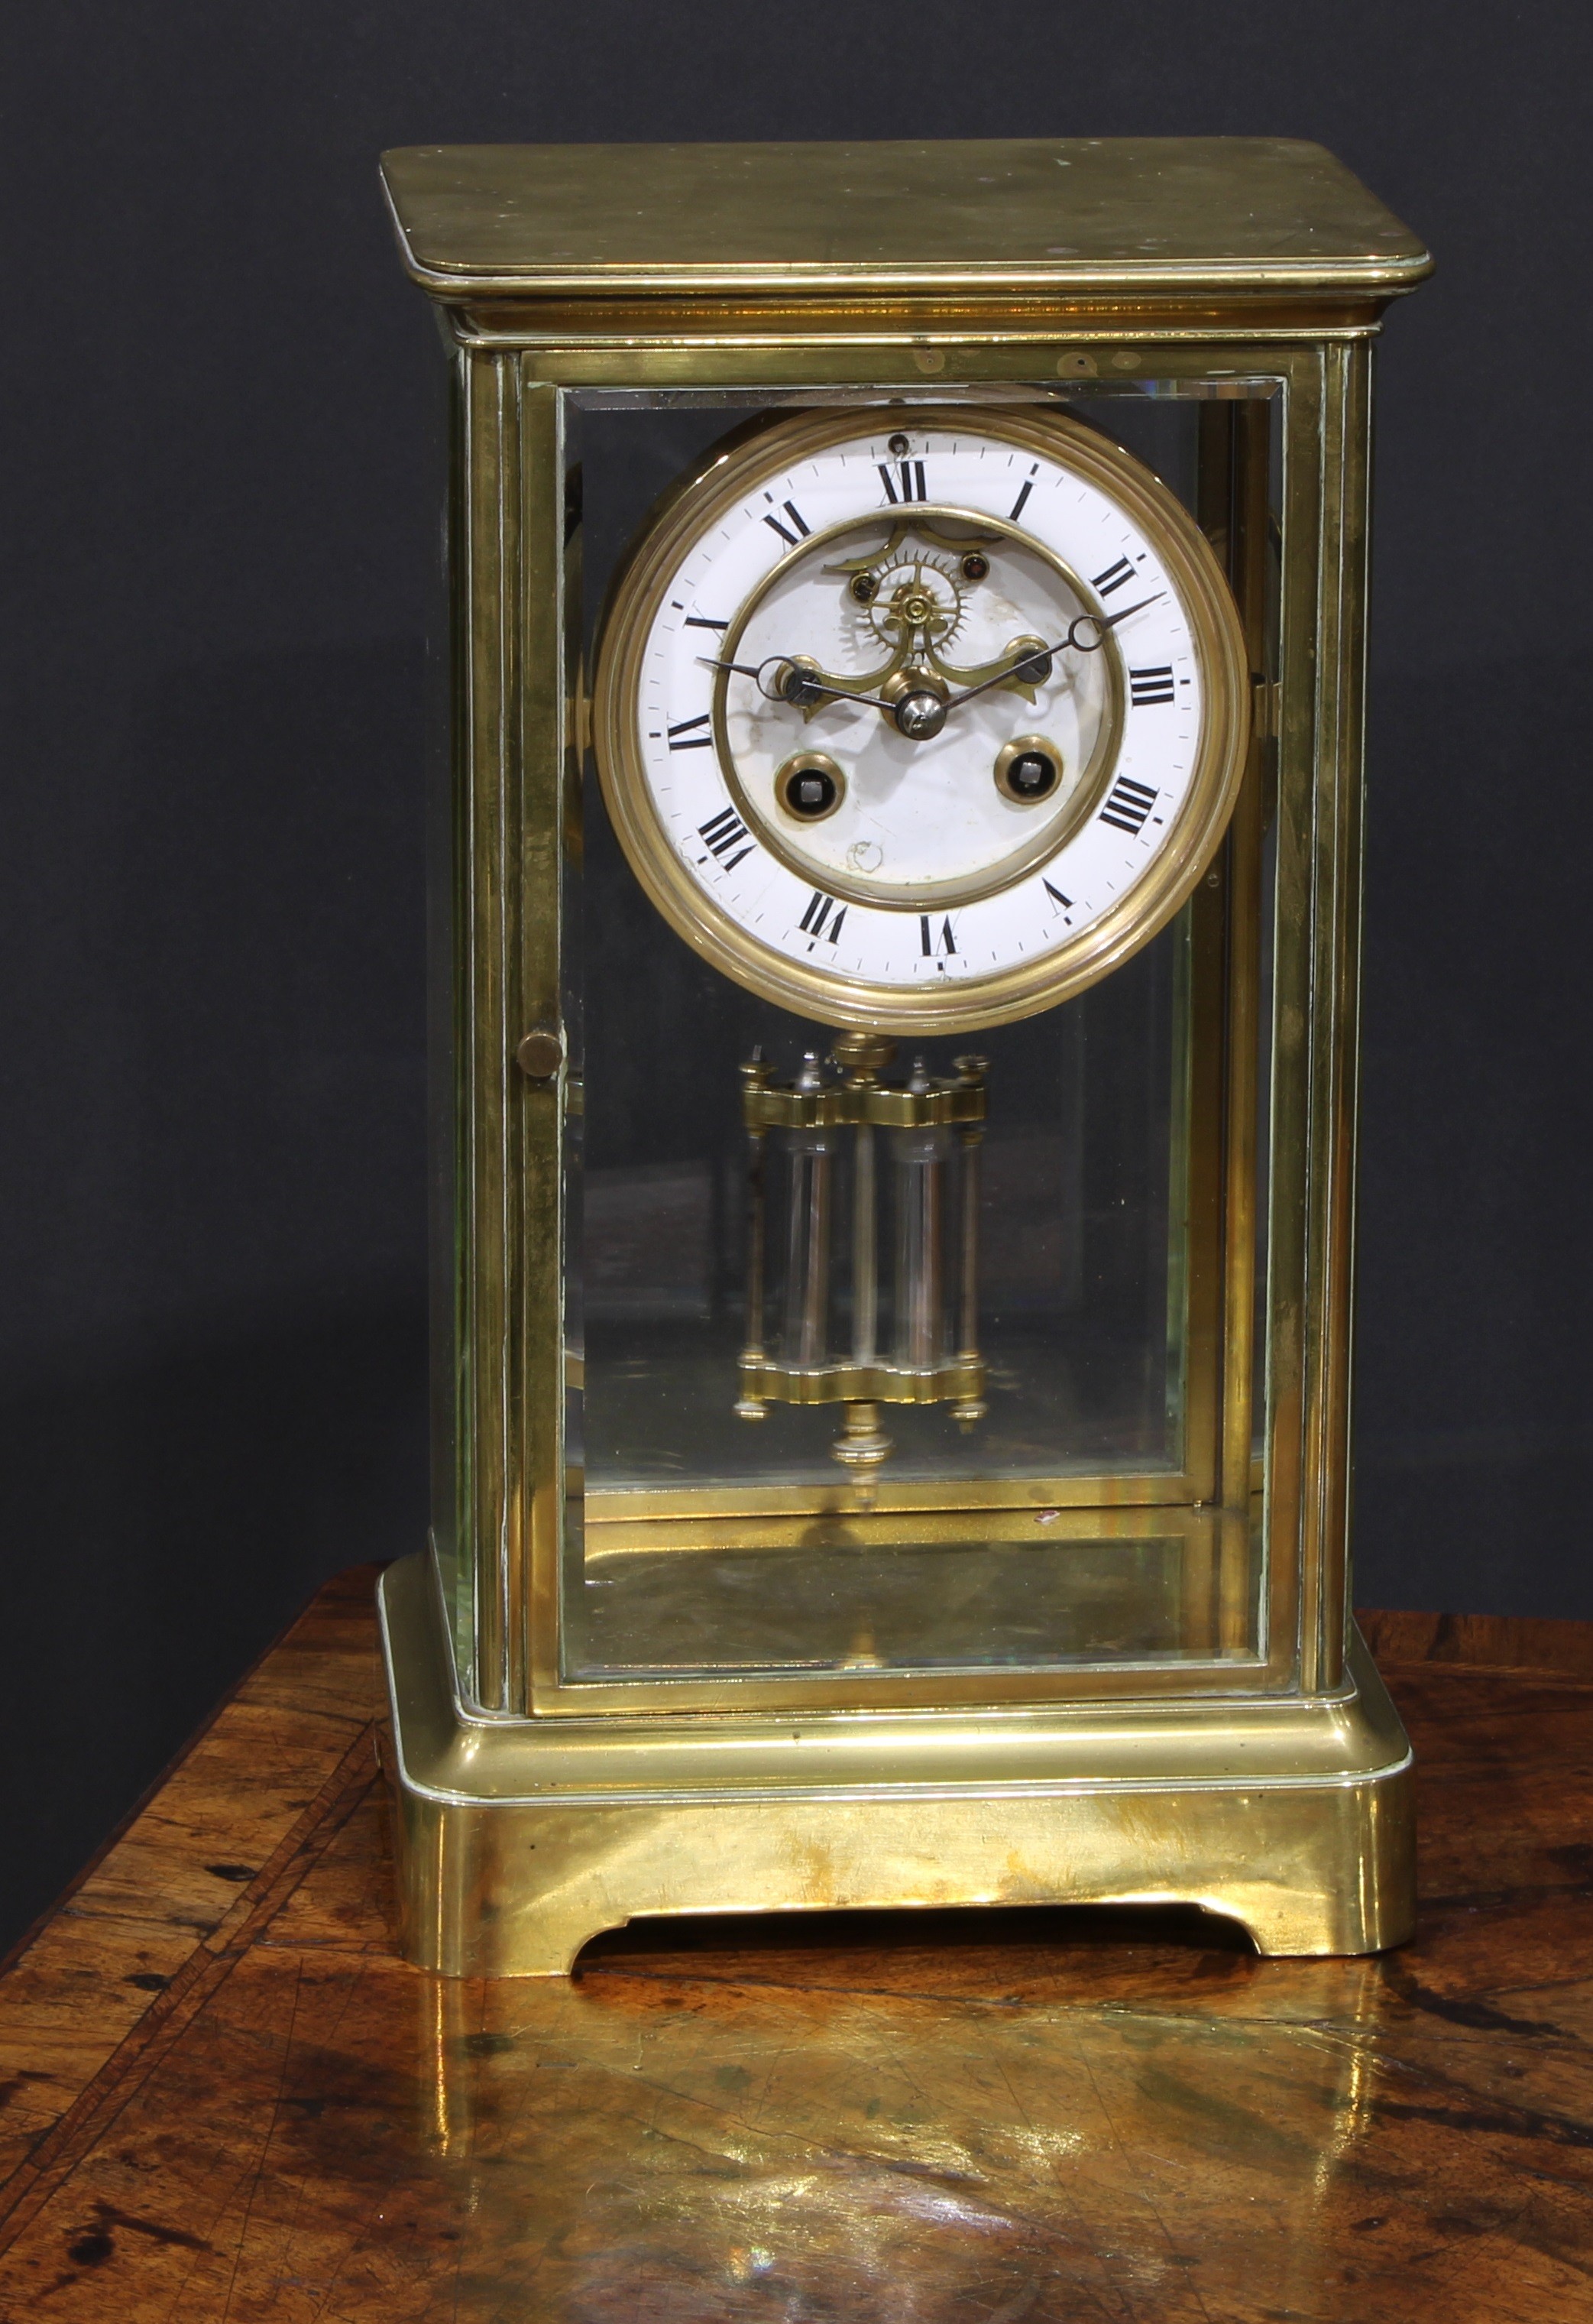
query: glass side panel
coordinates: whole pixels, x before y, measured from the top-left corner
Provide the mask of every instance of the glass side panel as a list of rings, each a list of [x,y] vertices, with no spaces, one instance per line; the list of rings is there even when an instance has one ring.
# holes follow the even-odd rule
[[[632,874],[588,763],[578,935],[571,949],[572,1111],[567,1247],[568,1499],[561,1646],[566,1680],[1158,1663],[1253,1650],[1260,1572],[1247,1516],[1209,1510],[1220,1370],[1221,946],[1202,939],[1193,906],[1085,994],[1023,1020],[954,1039],[904,1040],[861,1074],[871,1094],[852,1102],[834,1027],[787,1014],[716,971],[665,921]],[[745,412],[621,400],[578,414],[588,649],[603,591],[649,505]],[[1101,397],[1089,415],[1193,504],[1198,475],[1195,403]]]

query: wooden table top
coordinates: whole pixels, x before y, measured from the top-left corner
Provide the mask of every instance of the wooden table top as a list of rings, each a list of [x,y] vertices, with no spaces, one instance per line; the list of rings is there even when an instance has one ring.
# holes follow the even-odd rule
[[[591,1948],[575,1982],[445,1982],[407,1969],[392,1947],[371,1570],[327,1588],[10,1966],[0,1991],[0,2316],[132,2324],[287,2323],[611,2324],[1486,2324],[1593,2317],[1593,1626],[1383,1615],[1366,1624],[1420,1755],[1422,1908],[1417,1939],[1378,1960],[1258,1960],[1237,1934],[1194,1914],[1086,1910],[825,1916],[650,1925]]]

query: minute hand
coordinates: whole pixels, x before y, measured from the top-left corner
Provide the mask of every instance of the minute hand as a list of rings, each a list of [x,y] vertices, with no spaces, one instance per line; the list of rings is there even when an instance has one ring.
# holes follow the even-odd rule
[[[1099,650],[1108,632],[1127,618],[1160,598],[1165,593],[1158,592],[1109,616],[1087,613],[1075,617],[1065,635],[1056,644],[1020,656],[1003,671],[947,698],[944,706],[947,711],[1027,671],[1036,671],[1036,684],[1044,683],[1050,674],[1049,664],[1056,654],[1067,649],[1088,652]],[[1087,622],[1098,632],[1094,639],[1085,640],[1075,633]]]

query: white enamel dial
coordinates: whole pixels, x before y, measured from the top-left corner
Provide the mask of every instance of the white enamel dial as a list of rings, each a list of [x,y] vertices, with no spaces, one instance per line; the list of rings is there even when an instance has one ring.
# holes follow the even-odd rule
[[[628,627],[603,641],[598,742],[612,807],[634,865],[677,926],[734,974],[808,1013],[843,1021],[975,1023],[1025,1012],[1089,980],[1091,934],[1110,927],[1113,957],[1137,896],[1159,926],[1199,871],[1189,851],[1216,844],[1237,779],[1230,604],[1206,546],[1172,495],[1118,448],[1059,417],[890,411],[777,423],[688,489],[655,536]]]

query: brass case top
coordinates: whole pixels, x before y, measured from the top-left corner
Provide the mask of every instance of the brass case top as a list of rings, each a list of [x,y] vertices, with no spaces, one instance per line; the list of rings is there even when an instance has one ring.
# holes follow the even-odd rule
[[[994,290],[1182,300],[1198,293],[1306,300],[1330,294],[1376,303],[1416,285],[1432,268],[1424,245],[1321,146],[1307,141],[1248,137],[778,143],[419,146],[385,154],[382,175],[409,271],[439,300],[778,294],[794,301],[828,295]]]

